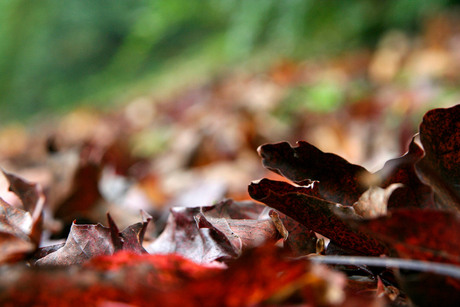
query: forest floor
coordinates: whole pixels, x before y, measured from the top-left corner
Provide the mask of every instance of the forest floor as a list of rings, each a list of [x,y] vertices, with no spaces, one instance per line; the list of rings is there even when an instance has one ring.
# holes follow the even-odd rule
[[[104,111],[83,107],[59,117],[36,122],[30,125],[11,124],[0,129],[0,165],[7,174],[0,179],[0,195],[4,201],[0,243],[2,274],[16,274],[11,285],[1,282],[0,301],[28,304],[36,292],[19,297],[21,282],[36,286],[37,280],[70,279],[59,301],[57,290],[41,288],[36,304],[71,303],[78,299],[101,306],[116,306],[114,301],[145,306],[147,298],[174,305],[183,303],[180,297],[165,297],[165,293],[185,295],[188,305],[202,304],[200,290],[206,291],[208,305],[220,303],[228,305],[297,304],[305,299],[313,306],[332,305],[350,306],[359,301],[380,305],[408,305],[407,297],[392,276],[384,281],[385,274],[359,265],[361,282],[321,266],[305,269],[305,263],[281,261],[277,253],[265,245],[247,252],[269,237],[286,240],[287,215],[295,219],[295,215],[279,209],[281,217],[261,218],[264,209],[250,199],[256,199],[267,204],[249,185],[255,180],[266,178],[283,182],[294,181],[297,188],[304,186],[269,154],[267,147],[257,150],[261,145],[286,141],[299,150],[292,159],[302,155],[295,142],[306,141],[321,151],[333,153],[373,173],[382,168],[387,160],[398,158],[407,152],[425,113],[432,108],[455,106],[460,99],[460,33],[445,20],[435,20],[418,37],[409,37],[400,32],[389,32],[383,37],[376,50],[359,50],[333,58],[298,61],[280,58],[265,70],[253,71],[236,68],[208,81],[179,89],[164,95],[142,95],[114,109]],[[139,278],[146,278],[145,273],[119,273],[119,266],[147,261],[162,272],[149,276],[158,282],[153,293],[147,294],[151,282],[139,283]],[[45,265],[65,265],[86,263],[86,269],[78,268],[80,276],[71,281],[68,271],[27,271],[25,263],[33,266],[41,261]],[[221,295],[227,290],[208,288],[215,283],[232,279],[255,283],[245,291],[229,281],[226,289],[236,289],[239,299]],[[225,237],[223,247],[210,233],[183,231],[177,224],[180,219],[200,229],[212,229]],[[118,271],[117,280],[95,286],[96,277],[90,274],[105,271]],[[83,247],[78,242],[64,250],[63,243],[70,244],[69,229],[75,231],[73,240],[97,240],[90,233],[100,239],[99,246]],[[246,239],[248,225],[234,220],[255,220],[264,233]],[[191,262],[176,258],[135,258],[146,251],[153,255],[175,252]],[[331,237],[313,228],[317,234],[313,253],[298,253],[294,256],[324,253],[317,240]],[[138,279],[134,290],[126,286],[122,295],[114,294],[130,278]],[[118,250],[132,251],[116,259],[96,258]],[[274,268],[251,281],[244,273],[269,268]],[[347,204],[322,194],[321,189],[316,198],[329,202]],[[455,259],[447,263],[458,264],[459,251],[443,250]],[[446,283],[458,290],[459,278],[450,276]],[[171,223],[170,209],[179,207],[175,212],[175,230],[168,229]],[[276,151],[287,161],[290,157],[278,143]],[[343,245],[332,255],[351,255]],[[223,225],[218,220],[224,217],[220,209],[230,216]],[[272,282],[273,276],[282,276],[282,285]],[[84,235],[78,225],[89,225]],[[146,299],[130,297],[137,291]],[[196,243],[195,235],[200,235],[204,243]],[[348,267],[340,267],[340,271],[347,271],[357,273]],[[239,232],[240,244],[232,235]],[[85,297],[79,290],[89,288]],[[177,284],[188,285],[179,291]],[[95,228],[97,223],[101,223],[107,227]],[[212,209],[195,209],[215,205]],[[192,243],[180,246],[187,239]],[[52,281],[49,287],[59,287]]]

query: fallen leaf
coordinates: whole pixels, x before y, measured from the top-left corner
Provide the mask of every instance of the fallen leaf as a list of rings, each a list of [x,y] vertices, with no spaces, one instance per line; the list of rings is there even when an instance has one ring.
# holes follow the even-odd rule
[[[30,213],[18,208],[11,206],[0,198],[0,263],[13,262],[23,259],[37,248],[39,242],[35,241],[33,231],[36,227],[36,223],[40,223],[40,221],[34,221]]]
[[[36,265],[63,265],[80,264],[95,256],[107,254],[112,254],[115,250],[112,242],[110,229],[105,227],[100,224],[94,225],[78,225],[73,222],[71,229],[64,246],[56,251],[51,253],[44,257],[36,261]]]
[[[73,177],[72,189],[66,198],[56,205],[54,216],[68,222],[72,221],[77,216],[83,216],[89,212],[101,198],[101,195],[98,188],[99,178],[101,174],[101,167],[100,163],[91,157],[91,146],[82,150],[79,165]]]
[[[365,192],[361,196],[355,204],[353,204],[354,211],[360,216],[364,218],[375,218],[380,216],[384,216],[387,214],[388,200],[395,189],[403,187],[403,185],[399,183],[395,183],[390,185],[385,189],[378,187],[372,186]]]
[[[0,272],[0,285],[2,289],[0,296],[0,304],[29,305],[57,305],[61,306],[117,304],[127,304],[135,306],[155,305],[168,306],[249,306],[260,305],[268,302],[277,305],[291,304],[300,298],[316,306],[342,303],[344,299],[345,276],[322,265],[313,265],[304,259],[290,260],[283,257],[283,252],[273,246],[263,246],[258,248],[247,250],[240,258],[229,264],[228,269],[199,264],[174,254],[164,255],[135,254],[123,251],[112,255],[100,256],[92,259],[81,267],[74,267],[70,270],[64,268],[46,269],[42,267],[26,268],[6,268]]]
[[[271,210],[270,215],[276,228],[283,238],[284,243],[284,247],[291,252],[293,256],[300,256],[309,254],[317,252],[317,243],[318,239],[314,232],[295,220],[284,214],[275,210]]]
[[[420,139],[425,151],[425,156],[416,165],[418,172],[426,183],[430,185],[435,190],[438,202],[438,205],[446,209],[451,209],[460,210],[460,104],[453,107],[444,109],[434,109],[426,113],[420,126]]]
[[[343,248],[351,250],[361,254],[374,255],[378,255],[386,253],[386,249],[384,245],[378,241],[367,235],[353,230],[336,214],[337,210],[342,210],[353,218],[357,217],[350,207],[345,207],[316,197],[308,196],[308,188],[304,188],[307,192],[305,193],[297,193],[271,190],[272,183],[268,179],[264,179],[256,183],[252,183],[249,187],[249,194],[255,199],[264,203],[269,206],[282,212],[299,222],[309,229],[321,234]],[[285,185],[287,190],[288,183],[279,182],[277,185]]]
[[[433,191],[431,187],[423,183],[419,178],[415,169],[415,165],[423,157],[424,153],[422,149],[416,144],[414,138],[413,138],[409,146],[408,152],[404,155],[398,158],[387,161],[381,170],[375,173],[380,182],[379,187],[386,188],[392,184],[399,183],[404,185],[393,192],[388,200],[388,208],[434,208],[436,207],[433,196]]]
[[[396,251],[400,257],[414,259],[423,259],[433,261],[453,263],[460,264],[460,237],[456,234],[460,233],[460,216],[457,212],[428,209],[399,209],[390,211],[387,216],[369,220],[354,221],[358,226],[358,228],[387,243],[387,245]]]
[[[460,279],[453,278],[431,273],[404,270],[400,270],[398,275],[397,273],[399,283],[402,289],[411,299],[412,303],[422,307],[435,306],[457,306],[460,301]]]
[[[258,148],[259,155],[261,156],[264,167],[278,173],[300,185],[308,185],[313,181],[319,181],[318,188],[321,197],[329,201],[351,206],[360,196],[368,188],[362,179],[371,174],[363,167],[348,162],[344,159],[332,153],[325,153],[315,147],[307,142],[299,141],[296,147],[291,147],[288,143],[284,142],[275,144],[266,144]]]
[[[41,214],[43,207],[45,199],[42,189],[40,185],[35,183],[31,183],[13,174],[7,172],[3,170],[3,174],[7,179],[10,185],[9,190],[16,194],[20,199],[22,203],[25,210],[29,212],[33,215]],[[37,219],[38,217],[34,218]]]
[[[216,260],[225,261],[238,257],[244,249],[257,246],[267,241],[274,240],[279,236],[269,216],[259,219],[265,207],[253,202],[235,202],[227,199],[213,206],[188,208],[178,207],[170,209],[170,215],[165,229],[159,237],[146,248],[149,253],[156,254],[176,253],[199,263],[209,263]]]
[[[35,254],[39,257],[44,256],[35,262],[36,265],[60,265],[62,266],[83,263],[96,256],[105,255],[110,255],[117,251],[124,250],[136,253],[147,253],[142,246],[143,237],[146,228],[151,218],[148,214],[141,212],[143,221],[130,226],[120,232],[109,214],[107,215],[109,223],[109,227],[105,227],[100,224],[94,225],[79,225],[74,222],[71,227],[70,231],[65,243],[62,247],[58,245],[49,252],[47,247],[43,248],[44,252]]]

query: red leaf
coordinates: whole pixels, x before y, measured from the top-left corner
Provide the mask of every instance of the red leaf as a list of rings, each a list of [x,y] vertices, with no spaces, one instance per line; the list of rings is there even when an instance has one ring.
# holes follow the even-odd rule
[[[399,188],[392,193],[388,202],[388,208],[404,208],[408,207],[421,208],[434,208],[435,206],[433,196],[433,191],[431,187],[421,182],[415,170],[415,165],[424,155],[423,150],[415,143],[413,139],[409,146],[409,149],[407,153],[401,157],[387,161],[382,169],[375,174],[382,180],[380,186],[385,188],[395,183],[399,183],[403,184],[403,187]]]
[[[458,306],[460,299],[460,280],[450,277],[429,273],[420,273],[412,271],[402,271],[398,276],[399,283],[406,294],[410,297],[412,302],[418,306]]]
[[[29,212],[32,218],[32,227],[28,235],[37,247],[40,242],[42,231],[43,221],[42,217],[45,203],[45,197],[42,188],[39,184],[29,182],[20,177],[2,170],[10,185],[9,190],[16,194],[20,199],[25,210]]]
[[[72,191],[63,202],[57,205],[54,217],[63,219],[65,221],[72,221],[76,215],[83,215],[93,208],[93,207],[101,197],[98,185],[101,171],[101,167],[98,162],[84,159],[81,159],[80,164],[74,176],[72,186]]]
[[[37,208],[38,212],[37,214],[41,214],[45,196],[40,185],[35,183],[31,183],[13,174],[7,172],[3,170],[3,174],[7,179],[10,185],[9,190],[13,192],[20,198],[22,203],[25,210],[30,212],[33,216]]]
[[[115,250],[112,242],[110,229],[105,227],[100,224],[94,225],[78,225],[74,222],[64,246],[56,251],[36,261],[36,265],[64,265],[79,264],[84,262],[95,256],[107,254],[113,254],[114,250]]]
[[[157,305],[162,306],[253,306],[262,304],[268,300],[276,305],[281,305],[285,302],[289,302],[289,297],[296,292],[303,295],[305,300],[316,306],[322,304],[330,305],[339,303],[343,300],[345,279],[343,274],[332,272],[323,266],[311,265],[306,260],[288,260],[283,258],[280,250],[270,246],[264,246],[245,253],[225,270],[197,264],[178,255],[139,255],[123,252],[114,255],[94,258],[82,267],[71,270],[58,269],[52,270],[16,268],[14,275],[7,269],[0,272],[2,293],[0,299],[0,304],[71,306],[78,304],[89,305],[117,304],[123,303],[141,306]]]
[[[143,235],[151,217],[145,213],[141,211],[143,223],[137,223],[128,227],[120,233],[118,228],[108,213],[109,228],[105,227],[100,224],[94,225],[78,225],[73,222],[70,232],[64,245],[56,250],[51,252],[47,252],[45,256],[36,261],[36,265],[65,265],[80,264],[96,256],[103,255],[110,255],[119,250],[125,250],[136,253],[146,253],[145,249],[142,247]],[[48,249],[45,246],[44,250]]]
[[[349,163],[344,159],[332,153],[325,153],[315,147],[307,142],[299,141],[297,147],[292,147],[286,142],[262,145],[258,150],[259,154],[262,158],[264,167],[280,174],[300,185],[307,185],[314,181],[319,181],[318,187],[320,195],[326,200],[351,206],[368,187],[362,180],[371,174],[363,167]]]
[[[372,220],[354,221],[362,231],[365,231],[380,239],[396,250],[399,255],[404,258],[421,259],[443,262],[447,262],[460,264],[460,238],[458,235],[460,232],[460,215],[454,212],[428,209],[401,209],[391,211],[388,216]]]
[[[271,190],[272,183],[268,179],[264,179],[257,183],[252,183],[249,187],[249,193],[253,198],[266,204],[284,213],[310,229],[327,237],[336,244],[346,249],[350,249],[362,254],[375,255],[385,254],[386,249],[381,243],[367,235],[353,230],[344,223],[335,213],[341,206],[316,197],[309,196],[307,191],[305,194],[288,192],[287,193]],[[277,185],[286,185],[286,190],[289,190],[288,183],[279,182]]]
[[[30,238],[34,227],[34,222],[30,213],[18,208],[11,206],[0,198],[0,264],[4,262],[13,262],[24,258],[29,253],[33,252],[37,246],[38,242],[35,242]]]
[[[385,188],[394,183],[403,183],[403,187],[394,191],[389,200],[389,207],[403,207],[434,208],[433,192],[431,188],[420,181],[413,166],[423,157],[423,150],[412,140],[408,151],[404,156],[388,161],[381,170],[373,174],[361,167],[350,163],[338,156],[330,153],[324,153],[312,145],[306,142],[298,142],[298,147],[291,147],[288,143],[268,144],[259,147],[259,153],[262,157],[264,166],[269,169],[282,175],[300,185],[305,185],[313,181],[320,181],[315,184],[316,191],[309,191],[311,195],[344,205],[353,205],[366,190],[374,184]],[[284,190],[289,189],[294,192],[300,188],[283,186]],[[273,187],[274,191],[280,187]]]
[[[284,247],[291,252],[293,256],[299,256],[306,255],[311,253],[315,253],[317,249],[317,238],[314,231],[310,230],[302,224],[282,213],[275,210],[271,210],[270,215],[274,221],[275,225],[277,225],[276,221],[280,221],[281,225],[277,226],[283,228],[277,230],[284,236]]]
[[[421,161],[417,164],[417,169],[421,175],[424,181],[431,185],[435,191],[442,207],[449,209],[453,209],[460,210],[460,104],[453,107],[445,109],[435,109],[426,113],[420,126],[420,138],[425,151],[425,155]]]
[[[146,249],[151,253],[177,253],[199,263],[207,263],[217,260],[229,260],[239,256],[243,248],[254,247],[268,240],[274,240],[278,235],[272,221],[267,217],[263,219],[258,219],[265,207],[253,202],[235,202],[228,200],[212,206],[205,207],[185,208],[180,207],[172,208],[165,231]],[[252,220],[247,218],[257,218]]]

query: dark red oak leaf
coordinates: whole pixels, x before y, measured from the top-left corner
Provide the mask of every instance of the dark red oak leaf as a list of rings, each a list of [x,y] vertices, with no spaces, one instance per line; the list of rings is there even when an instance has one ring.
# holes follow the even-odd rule
[[[25,258],[27,254],[33,252],[37,246],[38,242],[34,242],[31,237],[34,226],[34,222],[30,213],[18,208],[12,206],[0,198],[0,263],[17,261]]]
[[[3,290],[0,294],[0,305],[12,304],[23,306],[35,305],[46,306],[68,306],[83,305],[94,306],[128,304],[134,306],[148,306],[152,305],[163,306],[256,306],[267,303],[273,305],[292,305],[291,297],[303,299],[315,306],[323,306],[335,305],[343,300],[345,280],[343,274],[333,272],[323,266],[313,265],[305,260],[289,260],[284,258],[282,252],[272,245],[246,251],[241,257],[230,264],[228,269],[200,265],[178,255],[140,255],[124,252],[94,258],[81,267],[70,270],[59,268],[52,270],[45,270],[41,268],[16,268],[15,275],[8,269],[0,271],[0,286]]]
[[[386,249],[384,245],[370,236],[351,229],[336,213],[337,209],[352,210],[352,208],[344,207],[334,203],[316,197],[310,196],[306,193],[283,192],[291,190],[288,183],[278,182],[277,186],[285,186],[285,189],[277,190],[272,190],[273,182],[267,179],[262,179],[260,182],[249,185],[249,193],[251,197],[266,204],[271,207],[278,210],[294,219],[309,229],[314,231],[328,238],[336,244],[343,248],[351,250],[361,254],[372,255],[380,255],[386,253]]]
[[[416,165],[417,169],[423,180],[435,190],[439,205],[447,209],[451,209],[460,210],[460,104],[453,107],[444,109],[434,109],[426,113],[420,126],[420,139],[425,151],[425,156]]]
[[[381,170],[375,174],[381,179],[380,187],[385,188],[394,183],[401,183],[403,186],[395,190],[391,195],[388,201],[388,209],[397,208],[404,208],[408,207],[417,208],[435,208],[432,188],[421,181],[418,176],[415,169],[415,165],[424,155],[423,150],[412,139],[407,153],[401,157],[387,161]]]
[[[44,256],[36,261],[36,265],[65,265],[80,264],[96,256],[103,255],[110,255],[119,250],[126,250],[135,253],[147,253],[142,246],[143,237],[147,226],[152,217],[141,211],[142,218],[142,222],[134,224],[119,232],[118,228],[108,213],[109,227],[105,227],[100,224],[94,225],[79,225],[74,222],[64,245],[60,245],[43,248],[41,252],[36,253],[37,257]]]
[[[300,185],[307,185],[314,181],[319,181],[318,188],[321,197],[329,201],[351,206],[369,186],[363,180],[371,174],[365,168],[348,162],[339,156],[331,153],[325,153],[307,142],[299,141],[296,147],[292,147],[286,142],[262,145],[258,149],[259,155],[261,156],[264,167],[282,175],[287,178]]]
[[[397,209],[389,212],[388,216],[371,220],[351,221],[362,231],[366,232],[383,241],[397,252],[400,257],[452,263],[460,264],[460,220],[460,214],[450,211],[443,211],[431,209]]]
[[[351,164],[337,155],[323,152],[307,142],[298,142],[298,147],[292,147],[286,142],[262,145],[258,150],[263,160],[263,165],[267,168],[282,175],[296,183],[302,185],[308,184],[312,181],[320,181],[315,184],[316,191],[312,192],[317,197],[344,205],[353,205],[366,190],[375,185],[385,188],[394,183],[400,183],[404,186],[396,190],[391,196],[388,204],[389,208],[415,207],[420,208],[434,208],[433,191],[431,187],[421,182],[415,170],[415,165],[423,156],[423,150],[413,141],[409,145],[409,150],[404,156],[387,161],[381,170],[373,174],[358,165]],[[287,188],[283,188],[294,191],[300,187]]]
[[[80,160],[79,165],[74,175],[72,186],[72,190],[66,198],[56,206],[54,214],[56,218],[59,218],[67,222],[71,222],[77,216],[83,216],[94,207],[97,202],[102,198],[99,189],[99,181],[102,167],[98,161],[94,161],[89,158],[81,157]]]
[[[147,253],[147,251],[143,248],[142,244],[147,227],[152,217],[148,214],[142,210],[141,211],[142,221],[129,226],[121,232],[118,229],[115,223],[109,214],[107,214],[112,241],[114,245],[115,252],[122,250],[127,250],[136,253]]]
[[[200,212],[201,208],[194,208],[179,207],[171,209],[167,224],[165,229],[155,241],[146,247],[147,251],[152,254],[167,254],[176,253],[185,257],[198,263],[208,263],[217,260],[226,260],[234,258],[239,255],[239,251],[222,232],[214,228],[210,228],[202,229],[198,228],[195,218]]]
[[[154,254],[176,253],[199,263],[208,263],[216,260],[225,261],[238,257],[244,249],[257,246],[267,241],[278,239],[278,232],[269,217],[258,219],[266,207],[253,202],[235,202],[227,199],[213,206],[188,208],[180,207],[172,208],[166,228],[158,238],[147,247],[148,252]]]
[[[42,214],[45,201],[45,197],[40,185],[31,183],[17,176],[3,170],[4,175],[10,184],[9,189],[19,197],[25,210],[18,208],[12,206],[0,198],[0,262],[10,262],[23,259],[36,250],[39,244],[42,231]]]
[[[94,225],[78,225],[73,222],[71,229],[64,246],[40,259],[36,261],[36,265],[65,265],[80,264],[96,256],[108,254],[113,254],[115,250],[114,245],[112,242],[110,229],[105,227],[100,224]]]
[[[25,210],[30,212],[33,216],[36,209],[40,212],[36,214],[41,214],[42,209],[45,199],[41,186],[38,184],[29,182],[13,174],[7,172],[3,170],[3,173],[9,183],[9,190],[11,191],[19,197],[22,203]]]
[[[284,241],[284,247],[295,257],[309,254],[317,252],[317,238],[314,231],[310,230],[302,224],[293,219],[286,215],[280,212],[275,210],[271,210],[270,215],[274,221],[274,223],[280,233],[283,237]],[[276,225],[279,220],[280,225]]]
[[[417,306],[425,307],[438,306],[458,306],[460,301],[460,280],[455,278],[426,272],[406,271],[400,271],[398,275],[398,280],[401,287],[405,294],[410,297],[412,302]]]
[[[9,190],[18,196],[22,203],[25,211],[29,212],[32,218],[32,228],[29,234],[29,238],[38,246],[40,242],[43,224],[43,213],[45,202],[45,196],[42,188],[40,184],[28,182],[27,180],[3,170],[3,173],[9,183]]]
[[[228,238],[231,243],[240,250],[244,248],[253,248],[259,246],[268,241],[274,242],[279,239],[279,235],[271,219],[267,218],[268,219],[257,220],[243,219],[207,218],[205,214],[201,213],[195,217],[198,227],[204,229],[206,228],[219,230],[222,233]]]

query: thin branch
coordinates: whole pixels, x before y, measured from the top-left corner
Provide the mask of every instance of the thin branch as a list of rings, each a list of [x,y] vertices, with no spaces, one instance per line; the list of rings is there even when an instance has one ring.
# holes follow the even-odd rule
[[[381,267],[389,267],[426,272],[434,273],[460,279],[460,266],[449,264],[406,259],[394,258],[368,257],[356,256],[321,256],[315,255],[305,257],[313,262],[326,264],[349,265],[363,265]]]

